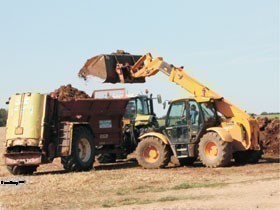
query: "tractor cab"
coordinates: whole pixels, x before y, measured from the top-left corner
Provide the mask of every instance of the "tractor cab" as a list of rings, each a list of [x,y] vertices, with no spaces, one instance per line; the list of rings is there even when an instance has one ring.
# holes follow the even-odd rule
[[[151,93],[150,96],[146,95],[135,95],[131,96],[126,94],[126,90],[123,88],[117,88],[115,89],[95,90],[92,95],[92,98],[106,98],[110,99],[115,98],[130,98],[129,102],[126,108],[126,111],[123,118],[123,122],[125,125],[133,123],[135,127],[136,126],[148,126],[150,125],[152,121],[156,121],[156,114],[154,113],[153,102],[153,98]],[[159,103],[161,103],[161,97],[159,94],[157,97]]]
[[[153,100],[152,98],[147,96],[148,95],[138,95],[136,96],[131,98],[127,106],[126,111],[124,117],[124,123],[129,123],[127,122],[133,121],[135,122],[135,126],[143,125],[147,125],[155,118],[155,114],[153,108]]]

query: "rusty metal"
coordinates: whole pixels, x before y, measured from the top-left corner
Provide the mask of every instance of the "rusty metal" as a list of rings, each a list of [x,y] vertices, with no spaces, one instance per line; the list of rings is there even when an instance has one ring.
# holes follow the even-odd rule
[[[95,139],[94,140],[96,146],[100,145],[115,144],[120,144],[122,140],[122,126],[121,124],[122,118],[126,110],[126,107],[129,101],[129,98],[115,99],[94,99],[82,99],[71,101],[59,102],[58,107],[58,117],[60,122],[71,122],[80,123],[87,122],[91,128],[94,134]]]
[[[13,165],[38,165],[42,162],[41,161],[42,154],[37,152],[30,152],[30,151],[27,153],[10,153],[4,154],[5,164],[8,165],[12,166]]]
[[[140,55],[120,54],[103,54],[93,57],[86,62],[79,72],[78,76],[86,80],[89,75],[103,79],[105,83],[144,83],[146,78],[133,78],[130,72],[130,68],[142,57]]]
[[[58,144],[57,151],[59,156],[67,156],[71,154],[70,147],[71,149],[72,135],[72,127],[70,123],[68,122],[62,122],[59,124],[58,137]]]

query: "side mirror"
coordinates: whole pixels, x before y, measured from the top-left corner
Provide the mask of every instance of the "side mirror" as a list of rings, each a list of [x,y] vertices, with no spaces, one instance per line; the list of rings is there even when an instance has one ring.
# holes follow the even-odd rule
[[[167,108],[166,107],[166,101],[164,101],[163,104],[163,109]]]
[[[157,100],[160,105],[162,102],[162,98],[160,94],[157,95]]]
[[[6,105],[9,105],[11,97],[9,97],[8,101],[5,102]]]

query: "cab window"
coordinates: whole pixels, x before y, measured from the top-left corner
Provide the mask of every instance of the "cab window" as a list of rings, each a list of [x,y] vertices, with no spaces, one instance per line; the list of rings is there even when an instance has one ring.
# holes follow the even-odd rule
[[[196,101],[189,101],[189,107],[190,121],[191,125],[199,125],[201,120],[200,119],[200,111],[198,105]]]
[[[131,119],[135,118],[136,112],[136,103],[135,99],[131,100],[130,100],[126,108],[126,112],[125,113],[124,118],[128,118]]]
[[[213,104],[208,102],[209,103],[201,103],[201,107],[204,117],[205,122],[215,122],[216,120],[216,111]]]
[[[147,102],[143,97],[142,100],[139,98],[137,98],[137,113],[140,114],[148,115],[149,114],[148,105],[147,107]]]
[[[169,116],[168,114],[167,119],[166,126],[173,126],[177,125],[181,122],[183,118],[185,118],[186,111],[185,106],[185,102],[183,101],[179,102],[176,102],[172,104],[170,109],[169,110]]]

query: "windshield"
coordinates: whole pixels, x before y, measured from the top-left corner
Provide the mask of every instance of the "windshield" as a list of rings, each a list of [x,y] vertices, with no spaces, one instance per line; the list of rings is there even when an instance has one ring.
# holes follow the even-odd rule
[[[169,112],[169,116],[168,114],[167,119],[166,126],[175,126],[181,124],[182,120],[185,119],[186,119],[186,114],[185,103],[184,101],[180,101],[172,104],[170,109]]]
[[[135,99],[131,99],[133,100],[130,100],[126,108],[126,112],[125,112],[124,117],[125,119],[129,118],[127,119],[134,119],[136,114],[136,103]]]
[[[141,98],[137,98],[137,113],[140,114],[149,115],[149,111],[147,101],[147,99],[143,97],[139,97]]]

